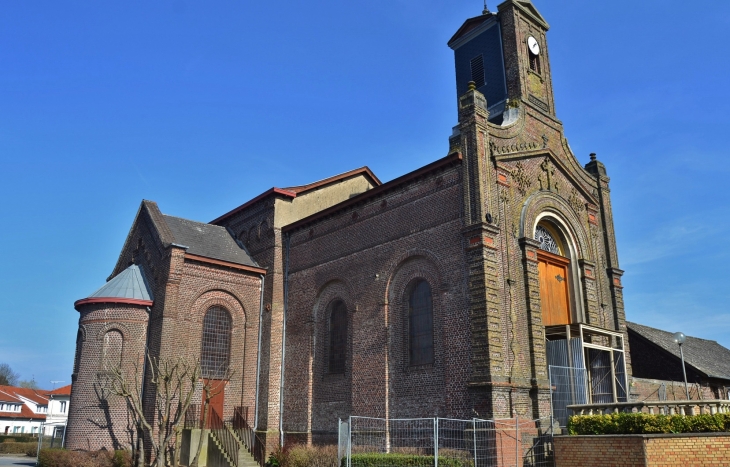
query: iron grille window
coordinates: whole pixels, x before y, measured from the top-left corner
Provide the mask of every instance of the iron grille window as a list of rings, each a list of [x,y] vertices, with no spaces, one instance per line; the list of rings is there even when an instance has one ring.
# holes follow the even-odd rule
[[[328,369],[330,374],[341,374],[345,372],[345,366],[347,350],[347,342],[348,322],[347,309],[343,301],[339,300],[332,304],[330,313],[329,326],[329,356]]]
[[[231,316],[225,308],[218,306],[212,306],[206,313],[203,324],[201,356],[201,369],[202,377],[212,379],[219,379],[224,378],[227,372],[229,364],[232,320]]]
[[[112,370],[120,367],[123,347],[123,336],[118,330],[112,330],[105,333],[103,347],[103,370]]]
[[[484,68],[483,57],[481,54],[476,57],[470,60],[471,68],[471,80],[475,82],[477,89],[485,84],[485,77]]]
[[[409,296],[409,342],[410,364],[413,366],[433,363],[434,357],[433,332],[433,311],[431,289],[428,283],[424,280],[420,280],[412,286]]]

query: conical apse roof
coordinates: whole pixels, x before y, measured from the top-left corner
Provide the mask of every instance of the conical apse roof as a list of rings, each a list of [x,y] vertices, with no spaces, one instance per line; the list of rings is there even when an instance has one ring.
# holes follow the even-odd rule
[[[151,306],[153,302],[152,294],[144,276],[142,269],[138,265],[133,264],[112,279],[88,297],[76,302],[74,306],[90,303],[125,303]]]

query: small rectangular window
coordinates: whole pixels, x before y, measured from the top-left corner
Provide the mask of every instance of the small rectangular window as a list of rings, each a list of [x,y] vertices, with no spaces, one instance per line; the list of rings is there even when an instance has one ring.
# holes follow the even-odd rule
[[[530,69],[535,72],[539,74],[541,73],[540,57],[539,56],[534,54],[530,51],[528,49],[529,61]]]
[[[471,80],[475,83],[477,88],[481,87],[485,85],[485,75],[484,68],[483,57],[481,54],[471,60]]]
[[[67,412],[66,411],[66,401],[61,401],[61,407],[60,411],[63,413]]]

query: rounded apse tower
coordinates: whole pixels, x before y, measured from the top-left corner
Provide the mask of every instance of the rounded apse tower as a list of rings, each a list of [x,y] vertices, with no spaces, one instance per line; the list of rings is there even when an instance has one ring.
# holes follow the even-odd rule
[[[132,379],[138,371],[138,381],[142,381],[149,309],[153,304],[153,297],[142,268],[134,263],[88,297],[75,302],[74,306],[80,314],[72,379],[71,399],[66,437],[66,448],[74,450],[95,450],[110,446],[116,449],[130,448],[135,442],[135,431],[124,401],[104,388],[109,370],[120,368]]]

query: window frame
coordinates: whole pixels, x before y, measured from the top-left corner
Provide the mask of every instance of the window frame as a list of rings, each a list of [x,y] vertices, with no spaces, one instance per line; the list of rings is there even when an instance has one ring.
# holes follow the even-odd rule
[[[347,306],[344,300],[338,298],[333,300],[328,307],[327,322],[327,335],[326,362],[327,374],[334,375],[341,375],[347,373],[347,365],[349,344],[349,315]],[[345,327],[338,332],[338,343],[341,349],[340,355],[340,359],[336,360],[334,332],[333,323],[336,312],[345,319],[340,324]]]
[[[411,281],[407,290],[405,304],[407,311],[406,339],[407,345],[407,359],[409,368],[416,368],[432,366],[435,362],[436,356],[435,343],[435,318],[433,302],[433,289],[429,281],[424,278],[420,277]],[[417,316],[429,315],[430,319],[430,329],[416,335],[418,338],[430,337],[430,345],[422,346],[417,353],[425,353],[425,349],[430,348],[430,355],[426,355],[416,360],[414,357],[415,349],[413,312],[414,307],[413,302],[418,289],[423,283],[428,289],[428,304],[431,308],[426,312],[421,312]]]
[[[200,342],[200,358],[201,378],[219,380],[227,376],[231,360],[232,335],[233,325],[233,316],[227,308],[221,305],[211,305],[206,311],[203,317]],[[218,342],[221,338],[222,333],[227,334],[222,339],[227,340],[227,348],[225,354],[225,364],[221,365],[223,358],[222,348],[225,343]],[[220,310],[226,315],[219,315],[217,322],[209,322],[208,318],[214,310],[217,314]],[[208,335],[206,337],[206,325],[213,327],[207,331]],[[225,316],[225,324],[220,320],[220,316]],[[213,348],[205,343],[207,343],[219,348]]]

